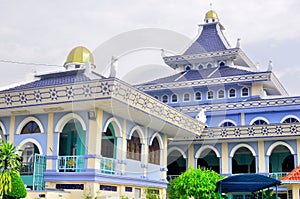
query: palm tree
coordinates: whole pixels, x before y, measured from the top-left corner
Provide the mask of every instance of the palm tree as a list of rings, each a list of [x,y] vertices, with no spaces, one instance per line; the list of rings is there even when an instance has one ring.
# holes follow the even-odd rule
[[[16,174],[19,175],[19,169],[21,164],[20,160],[21,160],[20,156],[17,154],[17,150],[15,146],[13,146],[13,144],[2,141],[2,145],[0,147],[0,198],[2,198],[7,193],[12,191],[12,175]]]

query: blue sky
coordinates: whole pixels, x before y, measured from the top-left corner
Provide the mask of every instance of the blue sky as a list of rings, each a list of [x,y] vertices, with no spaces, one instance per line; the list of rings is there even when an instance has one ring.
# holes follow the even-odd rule
[[[287,90],[292,95],[300,95],[300,90],[298,85],[300,68],[298,62],[300,42],[300,0],[294,0],[253,0],[249,1],[233,0],[228,1],[220,0],[207,1],[193,0],[188,1],[172,0],[161,1],[157,0],[147,0],[143,1],[133,0],[96,0],[82,1],[72,0],[60,1],[56,0],[50,1],[40,1],[36,0],[18,1],[14,0],[10,1],[0,0],[1,4],[0,11],[0,60],[8,60],[35,63],[41,63],[59,65],[63,65],[69,51],[75,46],[82,45],[94,51],[100,48],[104,43],[121,34],[138,29],[153,28],[172,31],[191,40],[197,35],[198,29],[197,25],[202,23],[206,12],[211,8],[209,4],[213,3],[213,9],[217,11],[221,22],[226,29],[226,34],[233,47],[237,38],[241,38],[241,47],[254,63],[259,62],[261,70],[266,70],[269,60],[273,61],[273,70]],[[33,70],[42,71],[56,68],[52,66],[39,66],[1,63],[0,87],[14,82],[23,81],[30,76],[29,73]],[[124,73],[131,62],[133,66],[152,64],[162,65],[158,50],[147,58],[140,59],[136,54],[131,54],[127,60],[119,63],[119,67]],[[174,44],[182,45],[183,44],[174,40]],[[182,50],[183,46],[177,48]],[[149,61],[155,59],[159,61]],[[97,55],[95,59],[97,64]]]

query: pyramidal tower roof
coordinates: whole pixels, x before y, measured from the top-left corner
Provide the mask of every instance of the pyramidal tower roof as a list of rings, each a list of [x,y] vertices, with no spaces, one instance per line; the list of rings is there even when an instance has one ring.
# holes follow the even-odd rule
[[[227,50],[227,49],[231,48],[229,43],[225,37],[223,33],[224,27],[220,24],[218,16],[216,12],[212,10],[209,10],[205,15],[204,24],[198,25],[202,28],[201,33],[198,37],[192,44],[183,54],[183,55],[187,55],[203,53],[210,52]]]

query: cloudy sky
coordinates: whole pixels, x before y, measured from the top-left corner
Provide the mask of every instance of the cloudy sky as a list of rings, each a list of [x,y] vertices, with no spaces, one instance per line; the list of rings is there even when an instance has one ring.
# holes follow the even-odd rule
[[[151,49],[146,49],[152,45],[143,43],[136,47],[142,49],[143,52],[154,51],[146,58],[140,59],[140,55],[133,53],[126,53],[116,50],[117,57],[122,53],[124,61],[120,60],[119,67],[123,73],[130,67],[149,64],[162,65],[158,48],[173,48],[172,51],[183,50],[183,44],[186,38],[192,40],[198,33],[197,25],[202,23],[206,12],[210,9],[210,3],[213,2],[213,9],[217,11],[221,22],[226,29],[226,34],[233,47],[237,38],[241,38],[241,47],[254,63],[258,62],[262,71],[266,70],[269,60],[273,61],[274,72],[291,95],[300,95],[299,82],[300,66],[298,62],[300,43],[300,0],[253,0],[249,1],[233,0],[213,0],[209,1],[199,0],[184,1],[180,0],[146,0],[142,1],[134,0],[89,0],[85,1],[69,0],[63,0],[42,1],[34,0],[18,1],[14,0],[8,1],[0,0],[0,61],[0,86],[20,81],[24,81],[32,70],[43,71],[57,68],[50,65],[63,65],[70,50],[74,47],[80,45],[85,46],[96,54],[95,59],[100,73],[107,63],[97,61],[97,57],[108,56],[107,61],[111,58],[104,51],[112,45],[118,50],[118,39],[127,37],[120,37],[129,32],[133,32],[128,42],[134,43],[135,39],[132,37],[143,33],[135,30],[149,30],[157,39],[161,29],[164,41],[170,38],[175,38],[173,47],[169,42],[166,46],[160,42]],[[48,65],[20,64],[4,63],[3,61],[10,61],[32,63],[42,63]],[[125,79],[133,76],[122,74]]]

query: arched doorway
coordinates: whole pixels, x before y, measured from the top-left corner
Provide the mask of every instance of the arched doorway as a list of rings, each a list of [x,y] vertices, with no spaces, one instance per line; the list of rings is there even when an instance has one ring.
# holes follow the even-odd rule
[[[205,149],[200,155],[198,159],[197,160],[197,167],[210,169],[218,173],[220,172],[219,161],[219,159],[214,151],[210,149]]]
[[[115,135],[115,131],[112,124],[110,123],[108,126],[108,127],[105,132],[102,133],[101,153],[101,154],[103,157],[112,158],[116,159],[116,151],[117,139]]]
[[[36,154],[40,154],[39,147],[38,149],[37,145],[29,141],[20,146],[20,148],[22,151],[21,155],[21,159],[20,176],[27,188],[32,189],[33,189],[33,181],[35,170],[34,172],[36,161],[36,157],[35,159]]]
[[[278,179],[294,169],[294,157],[291,153],[289,149],[285,146],[281,145],[278,145],[273,149],[271,154],[269,158],[269,172],[271,176]]]
[[[255,164],[256,166],[255,158],[252,153],[248,148],[244,147],[240,147],[239,149],[235,151],[234,155],[232,158],[232,174],[243,173],[256,173],[256,169]]]
[[[180,151],[176,150],[176,149],[169,153],[167,160],[168,166],[167,165],[168,171],[167,170],[168,180],[170,180],[175,177],[180,175],[180,174],[186,170],[186,160],[183,156],[183,154]]]
[[[86,134],[82,127],[81,123],[76,119],[72,119],[67,122],[59,136],[59,171],[66,171],[70,172],[79,171],[82,169],[83,165],[83,157],[85,153]]]
[[[23,175],[31,175],[33,174],[33,170],[34,158],[35,154],[40,154],[38,147],[33,143],[29,142],[22,147],[23,149],[23,151],[21,155],[21,165],[20,174]]]

